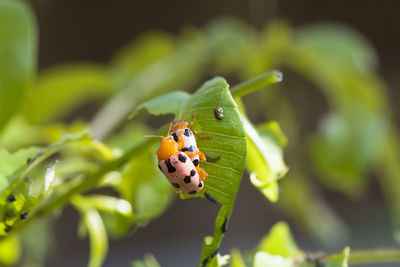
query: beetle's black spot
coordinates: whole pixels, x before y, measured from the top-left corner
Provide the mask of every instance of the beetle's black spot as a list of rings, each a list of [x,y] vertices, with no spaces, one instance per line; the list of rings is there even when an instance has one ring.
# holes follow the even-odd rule
[[[177,188],[178,190],[180,187],[181,186],[177,183],[171,183],[173,187]]]
[[[183,162],[184,163],[185,163],[187,159],[185,155],[181,154],[179,154],[178,157],[179,161]]]
[[[200,182],[199,184],[198,184],[199,189],[200,188],[204,185]]]
[[[8,198],[8,202],[12,203],[12,202],[16,201],[16,199],[14,195],[10,194]]]
[[[184,131],[184,135],[188,137],[190,137],[192,135],[192,131],[191,133],[190,129],[186,128]]]
[[[218,247],[211,255],[212,259],[213,258],[218,254]]]
[[[176,143],[177,142],[178,142],[179,139],[176,133],[177,132],[172,132],[171,135]]]
[[[194,169],[190,171],[190,176],[195,176],[196,174],[196,169],[195,171]]]
[[[195,190],[191,191],[190,190],[189,194],[196,194],[198,192]]]
[[[184,179],[185,184],[186,183],[190,183],[191,181],[191,177],[190,176],[186,176]]]
[[[176,171],[176,168],[171,165],[170,159],[169,158],[166,162],[167,168],[168,168],[168,172],[171,173]]]
[[[202,263],[202,267],[205,267],[208,261],[208,258],[207,258],[205,259],[204,259]]]
[[[43,154],[42,152],[38,152],[35,156],[34,158],[30,158],[30,156],[27,160],[27,164],[30,164]]]
[[[221,232],[224,234],[227,230],[227,223],[228,219],[226,217],[221,227]]]
[[[206,198],[207,199],[211,202],[215,204],[217,202],[211,195],[206,192],[205,191],[204,195]]]
[[[184,152],[186,151],[190,152],[194,152],[195,150],[196,149],[192,146],[188,146],[190,147],[181,148],[183,149],[180,151]]]
[[[162,169],[160,165],[158,163],[158,167],[162,173]]]
[[[198,159],[194,159],[196,160],[193,160],[193,163],[196,167],[199,166],[200,161]]]
[[[20,214],[20,219],[23,220],[27,218],[28,214],[27,212],[24,212]]]

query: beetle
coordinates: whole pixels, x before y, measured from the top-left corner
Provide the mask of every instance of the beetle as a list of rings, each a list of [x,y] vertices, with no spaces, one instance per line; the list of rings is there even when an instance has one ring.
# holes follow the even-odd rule
[[[200,167],[196,167],[187,155],[183,152],[180,152],[171,156],[166,160],[161,160],[158,165],[160,169],[175,189],[176,193],[191,194],[195,194],[201,191],[204,187],[204,180],[207,176],[207,173]]]

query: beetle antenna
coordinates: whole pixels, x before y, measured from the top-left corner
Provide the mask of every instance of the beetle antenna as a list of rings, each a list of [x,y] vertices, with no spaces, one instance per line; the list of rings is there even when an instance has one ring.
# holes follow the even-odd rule
[[[150,135],[145,135],[147,136],[142,136],[142,138],[164,138],[164,136]]]

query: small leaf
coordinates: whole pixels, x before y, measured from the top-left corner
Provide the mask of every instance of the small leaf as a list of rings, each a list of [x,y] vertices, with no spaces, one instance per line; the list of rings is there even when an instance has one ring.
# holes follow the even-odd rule
[[[159,267],[161,266],[158,262],[154,255],[152,254],[146,254],[143,260],[134,260],[132,263],[132,267]]]
[[[181,91],[175,91],[160,96],[152,99],[139,105],[135,110],[129,117],[130,118],[134,117],[135,115],[143,109],[146,109],[149,113],[153,115],[171,114],[178,114],[180,110],[179,110],[183,102],[187,100],[191,96],[187,92]]]
[[[28,159],[33,159],[37,154],[44,149],[37,147],[30,147],[32,148],[23,149],[11,154],[5,150],[0,150],[0,195],[4,192],[9,184],[13,182],[15,178],[15,173],[27,167]]]
[[[336,254],[332,256],[324,262],[324,266],[327,267],[348,267],[348,263],[350,254],[350,247],[345,247],[342,252],[343,253]]]
[[[27,87],[32,84],[36,72],[37,40],[37,35],[36,22],[28,4],[23,1],[3,0],[0,3],[0,130],[6,124],[18,108],[23,95]]]
[[[211,260],[208,264],[209,267],[220,267],[224,266],[228,264],[230,259],[230,255],[225,255],[223,256],[218,253],[211,259]]]
[[[81,196],[75,195],[71,200],[72,204],[79,210],[83,218],[84,223],[88,230],[90,241],[91,249],[89,262],[88,267],[101,267],[106,256],[108,248],[108,240],[106,231],[101,217],[98,211],[95,209],[87,202]]]
[[[262,239],[257,248],[257,251],[262,251],[267,252],[272,255],[278,255],[282,256],[286,258],[293,258],[301,254],[300,250],[297,246],[293,238],[288,225],[284,222],[277,222],[271,229],[268,235]]]
[[[252,184],[258,188],[265,196],[273,202],[277,202],[279,195],[278,186],[276,182],[277,180],[285,175],[288,169],[283,160],[283,153],[282,149],[285,144],[286,146],[286,138],[281,131],[277,122],[270,122],[259,127],[258,131],[254,128],[248,120],[243,118],[247,135],[247,143],[248,151],[246,163],[247,163],[247,167],[251,173],[250,177]]]
[[[253,267],[296,267],[296,266],[293,260],[285,258],[279,255],[272,255],[266,252],[262,251],[260,251],[255,254]]]
[[[245,261],[242,256],[239,250],[237,249],[233,249],[231,252],[231,267],[247,267],[247,264],[246,266]]]
[[[107,230],[114,236],[122,236],[128,233],[131,229],[133,218],[133,210],[131,204],[126,200],[104,195],[91,195],[84,198],[89,204],[102,213],[103,219]]]

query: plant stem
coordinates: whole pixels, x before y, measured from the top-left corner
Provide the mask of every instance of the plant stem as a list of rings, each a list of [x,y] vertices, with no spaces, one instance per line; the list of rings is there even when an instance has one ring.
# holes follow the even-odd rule
[[[122,156],[105,164],[98,170],[94,173],[84,178],[80,184],[75,187],[71,187],[66,191],[60,194],[55,195],[51,197],[40,206],[36,208],[35,212],[30,215],[17,229],[21,228],[36,218],[48,213],[54,209],[69,201],[72,196],[76,194],[82,193],[94,187],[100,180],[104,175],[113,170],[118,169],[131,158],[136,155],[140,153],[157,142],[159,140],[154,138],[150,139],[150,138],[144,142],[134,147],[128,151]]]
[[[247,94],[251,93],[251,92],[259,89],[268,85],[274,84],[282,81],[283,77],[282,73],[277,70],[273,70],[271,71],[244,82],[231,88],[231,93],[234,98],[240,97]]]
[[[364,250],[357,250],[351,251],[349,258],[349,263],[356,264],[360,263],[385,262],[396,261],[400,261],[400,249],[366,249]]]

